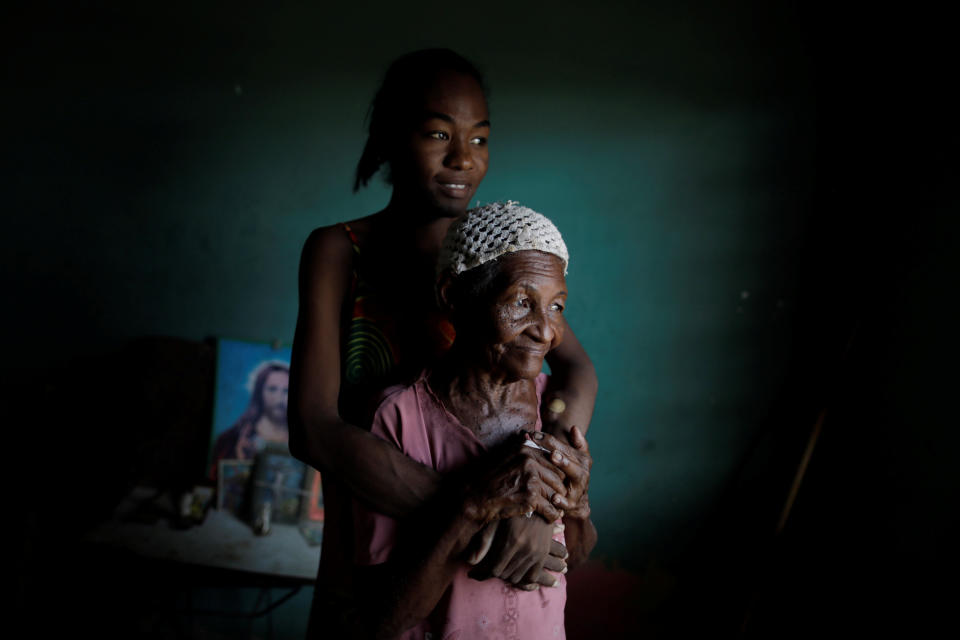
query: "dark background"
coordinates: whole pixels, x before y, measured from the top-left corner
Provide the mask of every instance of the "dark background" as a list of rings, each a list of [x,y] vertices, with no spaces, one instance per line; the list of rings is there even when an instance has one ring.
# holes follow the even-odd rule
[[[946,17],[919,6],[901,10],[779,2],[592,4],[541,3],[316,5],[282,4],[168,3],[36,3],[8,11],[4,32],[6,85],[3,129],[5,333],[10,337],[2,376],[14,438],[15,523],[24,523],[16,556],[17,605],[29,627],[172,634],[164,594],[183,588],[176,574],[131,572],[90,562],[81,536],[137,480],[188,484],[204,453],[211,352],[201,342],[215,336],[290,341],[296,312],[295,276],[299,249],[310,228],[373,212],[386,202],[386,186],[350,194],[351,174],[362,145],[364,111],[388,60],[422,46],[451,46],[481,64],[492,88],[491,169],[478,198],[519,200],[555,219],[572,251],[570,320],[597,365],[602,389],[589,439],[597,463],[590,492],[600,537],[592,583],[571,574],[570,637],[673,636],[694,631],[734,635],[749,616],[748,633],[771,638],[841,629],[861,633],[892,629],[918,633],[945,618],[956,497],[953,406],[957,268],[956,129]],[[819,416],[823,427],[784,533],[773,536],[800,458]],[[305,625],[307,592],[277,610],[275,635],[298,637]],[[210,608],[249,608],[250,592],[227,584],[200,594]],[[230,637],[237,627],[210,617],[183,634]]]

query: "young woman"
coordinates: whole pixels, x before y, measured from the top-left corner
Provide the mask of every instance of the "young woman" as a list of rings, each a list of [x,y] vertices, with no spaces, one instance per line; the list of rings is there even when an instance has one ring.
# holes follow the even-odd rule
[[[534,505],[543,495],[566,508],[553,533],[558,543],[565,538],[573,557],[584,558],[596,542],[587,496],[591,459],[585,439],[574,426],[572,449],[540,431],[539,400],[548,378],[541,371],[545,355],[562,343],[565,328],[562,316],[567,297],[565,278],[568,253],[558,230],[542,215],[511,202],[472,209],[451,227],[441,253],[439,298],[456,328],[456,339],[446,354],[413,384],[389,395],[375,413],[372,431],[413,459],[446,475],[446,485],[422,517],[403,523],[360,507],[356,511],[356,560],[369,567],[356,628],[356,637],[416,640],[433,637],[467,640],[484,638],[551,639],[564,637],[565,566],[553,565],[556,588],[522,592],[498,580],[477,581],[469,578],[468,550],[474,538],[492,522],[517,516],[519,510],[532,517]],[[517,456],[515,436],[524,432],[536,446]],[[516,489],[533,484],[526,492]]]
[[[440,244],[451,222],[463,215],[487,171],[490,119],[482,77],[472,64],[449,50],[425,50],[403,56],[389,67],[369,113],[369,136],[357,169],[355,190],[365,185],[381,168],[392,185],[391,199],[382,211],[349,222],[315,230],[304,244],[299,277],[300,303],[290,371],[289,440],[291,453],[322,472],[327,517],[311,627],[321,617],[329,628],[332,618],[354,599],[349,502],[351,495],[378,512],[402,519],[435,495],[444,482],[440,473],[409,458],[367,430],[380,393],[386,386],[409,379],[446,350],[453,341],[452,328],[437,307],[434,293],[435,265]],[[553,375],[544,395],[544,430],[559,436],[567,433],[573,424],[586,431],[592,414],[597,385],[593,365],[568,327],[566,340],[547,356]],[[481,565],[487,575],[521,575],[519,585],[552,584],[553,580],[542,568],[554,547],[551,526],[536,519],[515,518],[496,528],[496,538],[483,540],[490,549]]]

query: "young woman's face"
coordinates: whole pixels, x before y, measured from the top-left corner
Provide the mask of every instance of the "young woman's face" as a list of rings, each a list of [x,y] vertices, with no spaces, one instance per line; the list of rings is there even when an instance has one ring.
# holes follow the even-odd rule
[[[423,97],[421,117],[409,137],[403,140],[391,164],[394,187],[426,206],[445,215],[456,217],[465,211],[487,171],[488,157],[487,141],[490,131],[489,115],[485,98],[479,83],[471,76],[454,72],[441,72]]]
[[[481,342],[489,370],[510,380],[534,379],[541,371],[545,355],[561,343],[566,325],[562,316],[567,296],[563,261],[554,255],[538,251],[521,251],[505,255],[501,260],[500,274],[495,281],[501,284],[490,302],[488,311],[480,314],[470,337]]]

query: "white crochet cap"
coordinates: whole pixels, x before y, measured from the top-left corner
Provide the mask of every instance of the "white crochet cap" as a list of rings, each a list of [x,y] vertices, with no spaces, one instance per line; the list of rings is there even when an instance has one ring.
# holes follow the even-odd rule
[[[556,226],[547,217],[513,201],[506,201],[487,204],[467,211],[465,215],[451,225],[442,243],[437,266],[438,275],[449,269],[455,274],[459,274],[511,252],[529,250],[537,250],[555,255],[563,260],[565,276],[569,261],[568,250]]]

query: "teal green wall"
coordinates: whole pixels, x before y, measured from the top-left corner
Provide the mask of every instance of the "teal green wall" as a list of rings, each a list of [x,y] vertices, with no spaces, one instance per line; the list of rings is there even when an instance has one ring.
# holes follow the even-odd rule
[[[516,199],[554,218],[571,248],[569,320],[596,363],[601,387],[590,437],[596,462],[591,489],[600,538],[598,553],[634,565],[675,552],[702,516],[777,393],[788,357],[794,288],[791,255],[798,243],[805,194],[811,184],[808,136],[813,128],[807,71],[792,13],[660,7],[640,9],[601,3],[578,17],[548,4],[520,13],[425,5],[409,16],[399,3],[378,8],[286,8],[256,12],[156,6],[156,13],[119,8],[95,22],[81,11],[55,19],[25,37],[13,66],[25,65],[22,96],[36,126],[12,134],[17,147],[14,232],[4,236],[4,253],[30,278],[11,284],[24,305],[49,312],[15,315],[12,330],[25,339],[18,347],[41,363],[102,350],[142,334],[291,340],[297,308],[296,275],[300,246],[312,228],[376,211],[389,195],[381,182],[354,196],[351,176],[364,140],[363,116],[383,68],[394,55],[426,44],[456,47],[484,67],[492,90],[491,166],[478,200]]]

